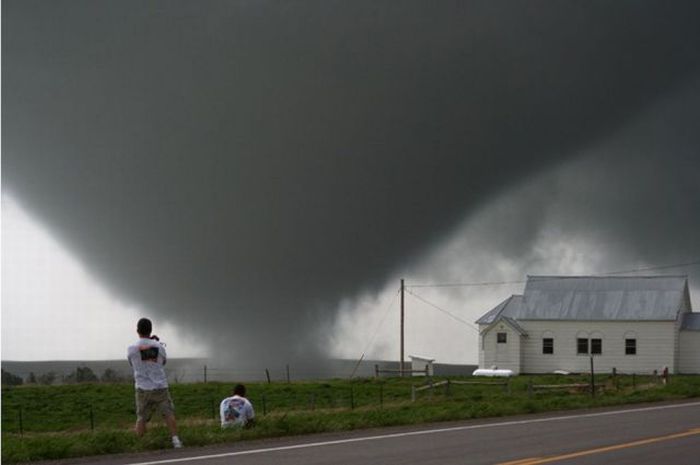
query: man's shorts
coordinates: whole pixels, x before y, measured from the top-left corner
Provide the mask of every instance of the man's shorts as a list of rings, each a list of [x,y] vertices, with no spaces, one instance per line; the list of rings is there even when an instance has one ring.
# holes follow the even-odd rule
[[[174,416],[174,406],[168,389],[144,390],[137,388],[135,396],[136,402],[136,410],[137,420],[146,422],[149,421],[155,410],[159,410],[164,417]]]

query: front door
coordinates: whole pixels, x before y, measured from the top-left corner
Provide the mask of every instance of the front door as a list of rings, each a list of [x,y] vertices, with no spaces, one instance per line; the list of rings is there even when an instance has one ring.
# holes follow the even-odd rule
[[[503,363],[509,363],[509,351],[508,349],[509,345],[514,342],[510,340],[512,336],[506,332],[501,330],[497,332],[496,353],[495,360],[497,365]]]

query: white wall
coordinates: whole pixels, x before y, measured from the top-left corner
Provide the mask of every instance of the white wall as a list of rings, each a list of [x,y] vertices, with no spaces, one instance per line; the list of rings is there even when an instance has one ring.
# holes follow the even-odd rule
[[[680,334],[680,350],[679,367],[678,372],[686,374],[700,374],[700,331],[682,331]]]
[[[521,369],[521,337],[519,333],[510,326],[504,323],[499,323],[493,327],[486,333],[480,337],[479,364],[479,368],[489,368],[496,366],[501,369],[510,369],[516,374],[520,373]],[[497,344],[497,333],[507,333],[507,342],[504,344]],[[481,326],[480,331],[486,330],[487,326]]]
[[[650,373],[654,370],[660,370],[666,365],[673,374],[675,365],[674,360],[676,341],[675,322],[574,322],[552,321],[519,321],[520,326],[528,333],[528,337],[522,340],[522,373],[547,373],[556,370],[564,370],[574,372],[586,372],[590,370],[590,355],[578,355],[576,341],[578,337],[602,338],[602,355],[594,355],[594,368],[596,372],[611,372],[614,366],[619,373]],[[542,354],[542,337],[554,337],[554,354]],[[628,337],[637,339],[637,355],[625,355],[625,340]]]

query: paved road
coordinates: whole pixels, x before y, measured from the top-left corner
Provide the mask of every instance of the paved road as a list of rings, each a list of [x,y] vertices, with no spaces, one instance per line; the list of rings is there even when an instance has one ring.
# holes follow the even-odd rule
[[[265,464],[286,465],[340,464],[355,465],[380,464],[384,465],[399,464],[441,465],[450,464],[526,465],[551,464],[584,465],[607,463],[643,465],[647,464],[696,465],[700,462],[700,402],[650,404],[620,409],[591,410],[575,413],[537,415],[433,425],[421,427],[384,429],[340,435],[322,435],[232,444],[224,447],[163,451],[159,453],[114,457],[77,463],[96,463],[100,465],[160,465],[173,464],[196,465],[260,465]]]

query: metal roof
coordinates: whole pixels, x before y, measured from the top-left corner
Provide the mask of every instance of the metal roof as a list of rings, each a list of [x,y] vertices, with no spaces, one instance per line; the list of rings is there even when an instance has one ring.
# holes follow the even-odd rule
[[[503,314],[506,316],[517,313],[517,309],[521,305],[522,297],[521,295],[512,295],[486,314],[476,321],[477,324],[489,325],[493,323]]]
[[[700,313],[684,313],[682,322],[681,326],[681,330],[694,331],[700,331]]]
[[[489,324],[501,317],[508,317],[517,320],[564,320],[595,321],[642,320],[655,321],[676,320],[688,292],[686,276],[601,277],[579,276],[574,277],[558,276],[529,276],[522,296],[512,296],[476,321],[480,324]]]

